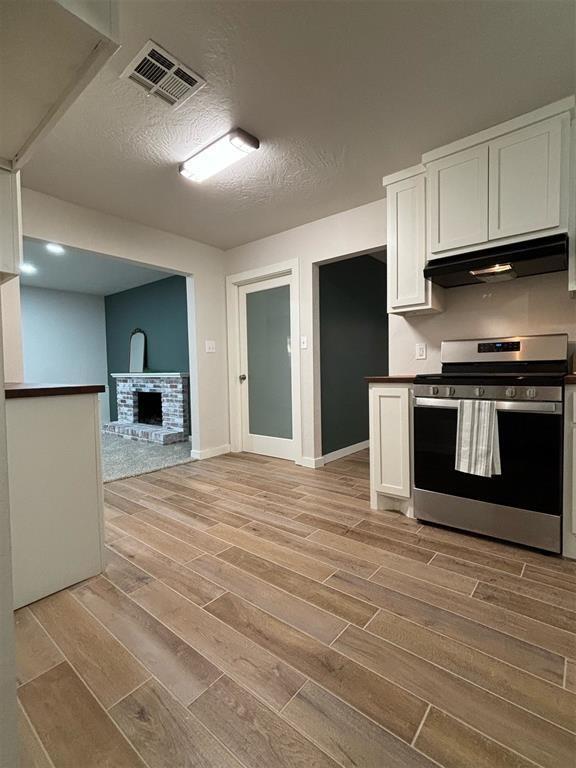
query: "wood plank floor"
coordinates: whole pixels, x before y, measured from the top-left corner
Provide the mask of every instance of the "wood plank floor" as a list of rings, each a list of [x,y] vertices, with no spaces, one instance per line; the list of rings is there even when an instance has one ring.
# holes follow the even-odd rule
[[[22,768],[428,768],[574,768],[576,764],[576,563],[526,549],[421,524],[390,511],[370,511],[368,499],[368,453],[364,451],[315,471],[288,462],[247,454],[231,454],[106,485],[107,564],[104,574],[17,612],[17,642]]]

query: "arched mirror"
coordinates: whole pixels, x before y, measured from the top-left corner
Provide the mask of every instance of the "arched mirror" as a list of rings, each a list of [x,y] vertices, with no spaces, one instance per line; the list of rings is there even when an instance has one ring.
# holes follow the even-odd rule
[[[140,329],[135,329],[132,333],[130,339],[129,372],[132,373],[143,373],[145,364],[146,344],[146,334]]]

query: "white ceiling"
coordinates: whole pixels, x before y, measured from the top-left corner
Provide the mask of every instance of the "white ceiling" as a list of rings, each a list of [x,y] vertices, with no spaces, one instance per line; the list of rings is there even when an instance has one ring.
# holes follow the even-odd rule
[[[78,292],[105,296],[170,277],[172,273],[137,265],[125,260],[66,246],[64,255],[55,255],[47,251],[45,241],[28,238],[24,238],[24,262],[31,264],[37,268],[37,273],[30,275],[22,274],[20,280],[23,285],[33,287]]]
[[[574,93],[574,4],[572,0],[389,0],[220,2],[136,0],[121,2],[120,39],[123,47],[82,95],[23,171],[24,185],[70,201],[227,248],[383,197],[381,176],[418,162],[422,152]],[[208,79],[208,85],[177,111],[171,111],[130,82],[117,77],[149,37]],[[261,150],[202,185],[194,185],[176,173],[176,165],[203,144],[237,125],[261,138]]]
[[[82,77],[89,61],[94,66],[95,47],[103,39],[99,33],[73,13],[68,12],[57,0],[43,0],[39,2],[22,2],[18,0],[1,0],[0,8],[0,155],[4,166],[11,168],[12,161],[16,161],[47,120],[57,119],[54,112]],[[110,55],[116,45],[103,45]]]

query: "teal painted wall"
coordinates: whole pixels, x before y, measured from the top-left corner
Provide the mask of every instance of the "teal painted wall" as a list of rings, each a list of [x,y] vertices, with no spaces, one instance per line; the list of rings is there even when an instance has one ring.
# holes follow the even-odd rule
[[[388,375],[388,322],[386,292],[386,264],[368,255],[319,266],[320,313],[321,399],[322,449],[323,455],[369,439],[368,406],[368,386],[364,380],[367,375]]]
[[[110,399],[110,420],[116,420],[117,415],[115,382],[109,374],[127,372],[129,368],[129,342],[132,331],[138,327],[145,332],[147,341],[147,370],[154,372],[189,372],[189,360],[186,279],[181,276],[175,276],[105,297],[106,336]]]

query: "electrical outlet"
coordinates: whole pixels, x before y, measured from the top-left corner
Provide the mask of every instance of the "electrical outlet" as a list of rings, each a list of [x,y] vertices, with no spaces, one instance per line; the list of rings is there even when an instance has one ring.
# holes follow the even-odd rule
[[[205,352],[208,353],[215,353],[216,351],[216,342],[213,340],[206,340],[205,343]]]
[[[427,357],[427,345],[424,343],[417,343],[415,347],[415,354],[416,360],[425,360]]]

